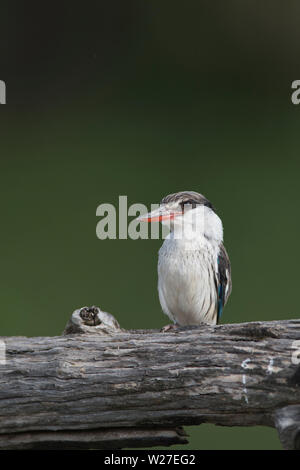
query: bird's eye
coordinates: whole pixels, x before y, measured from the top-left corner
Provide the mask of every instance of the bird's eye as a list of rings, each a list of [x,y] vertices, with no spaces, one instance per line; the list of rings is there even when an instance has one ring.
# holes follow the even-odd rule
[[[193,200],[185,200],[180,203],[182,210],[183,211],[188,207],[193,209],[197,207],[197,203]]]

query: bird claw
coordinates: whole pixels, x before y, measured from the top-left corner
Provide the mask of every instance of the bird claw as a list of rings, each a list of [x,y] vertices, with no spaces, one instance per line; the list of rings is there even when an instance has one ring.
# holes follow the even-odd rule
[[[175,324],[171,324],[167,325],[164,325],[166,326],[162,327],[160,331],[164,333],[167,332],[172,331],[176,331],[179,327],[179,325]]]

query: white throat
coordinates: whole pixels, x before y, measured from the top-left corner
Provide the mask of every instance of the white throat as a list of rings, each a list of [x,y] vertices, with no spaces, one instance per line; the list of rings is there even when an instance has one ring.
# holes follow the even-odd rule
[[[203,205],[187,211],[182,216],[178,216],[171,222],[169,239],[180,241],[185,244],[192,244],[197,243],[205,244],[209,243],[218,247],[223,240],[223,230],[222,221],[212,209]]]

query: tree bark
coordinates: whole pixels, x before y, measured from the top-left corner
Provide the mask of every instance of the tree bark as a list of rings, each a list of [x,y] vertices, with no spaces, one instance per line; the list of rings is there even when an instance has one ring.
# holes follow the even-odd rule
[[[299,444],[300,420],[300,320],[261,322],[180,328],[174,331],[143,330],[123,331],[112,316],[94,307],[74,311],[62,337],[2,337],[0,367],[0,449],[43,448],[115,448],[174,444],[187,442],[180,426],[200,424],[205,422],[228,426],[242,426],[263,425],[277,427],[284,448],[297,448]]]

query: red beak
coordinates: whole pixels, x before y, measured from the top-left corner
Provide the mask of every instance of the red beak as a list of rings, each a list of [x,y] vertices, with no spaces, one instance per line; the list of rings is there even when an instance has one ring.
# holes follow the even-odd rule
[[[159,207],[159,208],[149,213],[142,215],[138,218],[139,221],[148,222],[160,222],[166,220],[171,220],[180,215],[182,215],[182,212],[178,212],[170,211],[165,208],[161,207]]]

